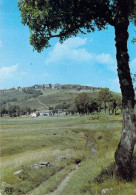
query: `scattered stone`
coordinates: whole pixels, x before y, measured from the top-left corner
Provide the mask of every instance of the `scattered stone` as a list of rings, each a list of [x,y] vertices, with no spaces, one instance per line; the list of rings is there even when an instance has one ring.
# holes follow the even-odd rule
[[[75,163],[76,165],[81,163],[81,159],[75,159]]]
[[[114,189],[113,188],[107,189],[109,188],[106,188],[101,191],[101,195],[105,194],[110,191]]]
[[[13,175],[17,175],[21,173],[22,171],[23,170],[19,170],[15,172],[14,171]]]
[[[37,169],[41,168],[36,164],[34,164],[34,168]]]
[[[9,186],[11,185],[5,182],[2,182],[1,185],[2,187]]]
[[[52,165],[48,162],[39,162],[39,167],[50,167]]]

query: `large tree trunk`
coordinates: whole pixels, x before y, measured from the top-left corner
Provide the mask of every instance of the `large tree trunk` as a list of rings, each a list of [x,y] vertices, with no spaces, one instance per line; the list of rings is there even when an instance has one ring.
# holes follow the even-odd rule
[[[129,22],[128,18],[127,11],[122,9],[122,10],[118,11],[117,16],[118,19],[116,20],[115,31],[115,37],[117,53],[116,58],[117,58],[118,76],[119,76],[120,86],[122,94],[122,104],[123,122],[123,126],[121,138],[120,142],[117,149],[115,153],[115,159],[116,169],[115,167],[116,176],[123,179],[127,181],[131,181],[133,176],[133,169],[131,165],[132,157],[135,143],[136,139],[136,126],[134,110],[135,102],[134,96],[135,98],[134,91],[129,66],[129,58],[127,46],[128,34],[128,28]]]

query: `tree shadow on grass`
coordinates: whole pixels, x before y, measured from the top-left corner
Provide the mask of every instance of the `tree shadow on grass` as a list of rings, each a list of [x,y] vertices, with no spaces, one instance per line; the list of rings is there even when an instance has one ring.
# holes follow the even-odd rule
[[[114,177],[114,168],[115,166],[113,162],[112,164],[110,164],[107,168],[103,169],[99,175],[94,179],[93,183],[97,183],[100,184],[104,182],[105,180],[110,179]]]
[[[99,175],[94,179],[93,183],[97,183],[100,184],[104,182],[106,180],[114,178],[113,179],[115,178],[115,163],[111,163],[113,164],[110,164],[107,168],[103,169]],[[132,165],[134,172],[132,180],[135,181],[136,181],[136,152],[133,156],[132,163]]]

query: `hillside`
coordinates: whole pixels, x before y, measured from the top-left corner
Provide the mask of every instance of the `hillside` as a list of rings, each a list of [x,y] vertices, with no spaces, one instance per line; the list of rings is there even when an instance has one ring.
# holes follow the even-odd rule
[[[30,87],[21,88],[15,89],[14,88],[5,90],[0,90],[0,104],[1,108],[3,106],[7,107],[10,105],[17,105],[21,107],[21,108],[25,107],[29,107],[32,109],[40,110],[47,109],[50,107],[54,107],[61,104],[66,103],[67,103],[71,104],[78,93],[86,92],[90,94],[90,96],[96,97],[98,90],[99,92],[99,88],[89,87],[91,86],[71,85],[63,85],[55,84],[57,85],[50,84],[46,84],[44,85],[37,85]],[[35,92],[39,92],[39,90],[41,94],[38,93],[38,94]]]

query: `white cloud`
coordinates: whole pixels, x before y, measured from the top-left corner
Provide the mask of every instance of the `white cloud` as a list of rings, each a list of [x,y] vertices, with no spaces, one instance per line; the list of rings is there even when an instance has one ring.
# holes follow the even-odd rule
[[[81,39],[80,37],[76,37],[74,38],[70,38],[63,43],[64,44],[58,44],[62,47],[64,47],[73,48],[71,49],[77,48],[81,46],[86,44],[87,38]]]
[[[3,78],[12,76],[16,71],[18,67],[18,64],[11,66],[5,66],[1,68],[0,69],[0,78]]]
[[[110,54],[107,54],[104,53],[96,55],[96,57],[95,57],[97,62],[104,64],[115,64],[115,62]]]
[[[91,54],[87,52],[87,50],[83,48],[78,48],[86,44],[87,39],[82,39],[78,37],[74,38],[71,38],[67,40],[62,44],[58,43],[55,45],[53,49],[49,54],[45,62],[46,64],[47,65],[55,63],[62,62],[64,60],[75,60],[77,61],[88,60],[92,58]]]
[[[109,53],[104,53],[96,55],[95,53],[91,53],[86,50],[87,49],[82,47],[87,43],[87,38],[83,39],[79,38],[81,37],[77,37],[75,38],[71,38],[67,40],[62,44],[58,43],[55,45],[53,49],[49,54],[45,62],[46,65],[52,64],[56,64],[63,63],[70,61],[78,63],[82,63],[87,62],[91,64],[98,63],[107,65],[107,68],[112,71],[115,72],[116,70],[116,62]]]
[[[0,69],[0,80],[1,86],[0,87],[6,86],[7,83],[11,81],[8,80],[11,79],[13,77],[14,79],[14,74],[17,72],[18,64],[11,66],[4,66],[1,68]]]

